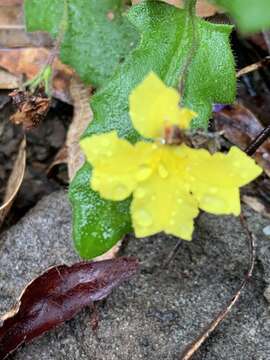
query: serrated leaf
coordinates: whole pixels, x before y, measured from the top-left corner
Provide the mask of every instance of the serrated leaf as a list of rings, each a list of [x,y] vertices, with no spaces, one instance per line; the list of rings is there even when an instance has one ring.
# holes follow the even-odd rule
[[[240,29],[245,32],[254,32],[270,27],[270,0],[211,0],[216,4],[222,7],[230,13],[235,19]]]
[[[146,2],[132,8],[129,15],[130,21],[137,26],[142,35],[140,46],[130,54],[123,65],[119,67],[111,81],[99,92],[92,98],[92,108],[94,112],[94,120],[87,130],[85,136],[93,134],[107,132],[113,129],[117,130],[119,136],[123,137],[134,143],[140,138],[132,126],[128,113],[128,96],[132,89],[152,70],[157,73],[169,86],[177,86],[181,72],[194,45],[193,38],[193,25],[187,19],[186,12],[163,3],[155,2]],[[228,103],[234,101],[236,83],[234,64],[229,42],[230,27],[223,25],[214,25],[197,18],[195,20],[199,38],[198,44],[189,67],[185,84],[185,95],[184,102],[200,114],[194,125],[198,127],[206,127],[214,102]],[[70,197],[74,211],[74,235],[76,247],[83,257],[95,257],[108,249],[112,244],[117,242],[131,227],[129,212],[128,201],[114,203],[101,199],[98,194],[93,192],[90,187],[90,166],[83,168],[72,182],[70,189]],[[109,228],[114,236],[104,239],[103,228],[113,225],[111,218],[116,219],[120,225],[119,229]]]
[[[49,32],[55,38],[57,35],[62,22],[65,8],[65,1],[67,1],[67,29],[61,47],[61,59],[64,63],[68,64],[76,70],[84,82],[97,86],[104,84],[112,75],[117,66],[137,43],[138,35],[134,29],[123,15],[124,7],[122,0],[74,0],[70,1],[64,0],[25,0],[25,6],[26,22],[28,31],[36,31],[40,30]]]

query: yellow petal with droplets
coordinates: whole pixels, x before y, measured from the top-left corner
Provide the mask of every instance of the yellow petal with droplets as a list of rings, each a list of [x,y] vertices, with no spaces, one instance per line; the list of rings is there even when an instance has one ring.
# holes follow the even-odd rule
[[[155,166],[151,175],[146,181],[139,183],[133,194],[133,198],[131,206],[132,222],[137,237],[146,237],[162,231],[182,238],[186,240],[191,240],[193,231],[193,220],[198,214],[198,204],[195,198],[189,192],[188,184],[184,182],[185,159],[180,156],[181,152],[179,148],[164,146],[160,151]]]
[[[85,154],[87,159],[93,167],[93,172],[91,180],[91,186],[93,190],[98,191],[103,198],[111,200],[119,201],[127,198],[135,188],[140,178],[144,180],[151,175],[152,170],[150,158],[153,144],[147,143],[143,143],[139,146],[134,146],[127,141],[118,137],[116,131],[104,134],[96,135],[83,139],[80,144]]]
[[[177,125],[185,129],[189,127],[190,122],[197,114],[188,109],[182,109],[179,107],[180,99],[180,95],[174,88],[168,87],[163,83],[155,73],[151,72],[131,93],[129,97],[130,111],[130,115],[134,128],[142,135],[147,138],[159,138],[163,136],[164,126]]]
[[[188,172],[191,191],[199,202],[200,208],[208,212],[215,214],[230,214],[239,215],[241,210],[240,203],[239,188],[253,180],[261,174],[262,170],[253,159],[248,156],[242,151],[236,147],[232,147],[228,154],[218,153],[212,155],[207,151],[202,149],[198,150],[194,149],[186,148],[188,154],[189,160]]]

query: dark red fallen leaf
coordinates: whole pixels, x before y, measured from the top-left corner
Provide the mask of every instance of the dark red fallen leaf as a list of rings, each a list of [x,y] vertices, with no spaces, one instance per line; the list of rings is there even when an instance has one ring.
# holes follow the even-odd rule
[[[14,308],[0,319],[0,359],[2,360],[24,343],[28,343],[35,338],[52,329],[63,322],[72,318],[83,308],[98,300],[104,299],[117,286],[125,280],[135,274],[138,268],[138,261],[134,258],[123,257],[114,259],[97,262],[83,262],[77,263],[71,266],[62,265],[51,268],[30,283],[23,292],[18,302]]]
[[[253,113],[245,107],[239,104],[231,106],[227,106],[222,110],[214,114],[215,126],[217,131],[222,131],[225,138],[226,138],[232,143],[236,145],[244,151],[254,138],[265,128],[262,125]],[[254,156],[255,160],[263,167],[267,175],[270,176],[270,138],[257,150]]]

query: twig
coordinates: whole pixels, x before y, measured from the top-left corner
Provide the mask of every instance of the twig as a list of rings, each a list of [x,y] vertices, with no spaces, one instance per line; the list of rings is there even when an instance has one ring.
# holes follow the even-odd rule
[[[268,30],[266,30],[262,32],[263,34],[264,39],[268,49],[269,54],[270,52],[270,31]]]
[[[261,68],[269,65],[270,63],[270,56],[268,56],[258,62],[255,63],[247,66],[237,72],[237,78],[241,77],[242,76],[255,71]]]
[[[200,347],[209,337],[213,332],[222,322],[230,312],[234,305],[235,305],[246,286],[248,282],[252,276],[254,267],[256,254],[255,251],[255,238],[253,234],[250,230],[243,214],[241,214],[240,219],[242,227],[244,228],[247,235],[248,242],[249,246],[249,255],[250,259],[249,268],[246,275],[244,279],[237,290],[235,294],[227,304],[226,306],[213,320],[192,343],[188,345],[180,357],[180,360],[190,360]]]
[[[170,264],[171,262],[174,258],[182,244],[182,240],[181,239],[177,239],[177,242],[173,249],[170,253],[166,259],[163,264],[163,268],[167,268]]]
[[[247,155],[251,156],[255,154],[255,153],[258,149],[267,139],[270,135],[270,125],[269,125],[252,141],[246,149],[245,151]]]

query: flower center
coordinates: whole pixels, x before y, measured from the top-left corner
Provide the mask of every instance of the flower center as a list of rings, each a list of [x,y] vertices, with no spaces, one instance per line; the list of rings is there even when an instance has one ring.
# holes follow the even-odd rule
[[[165,126],[164,130],[164,134],[163,137],[166,145],[180,145],[185,142],[186,137],[183,131],[176,125],[171,125],[169,126]]]

